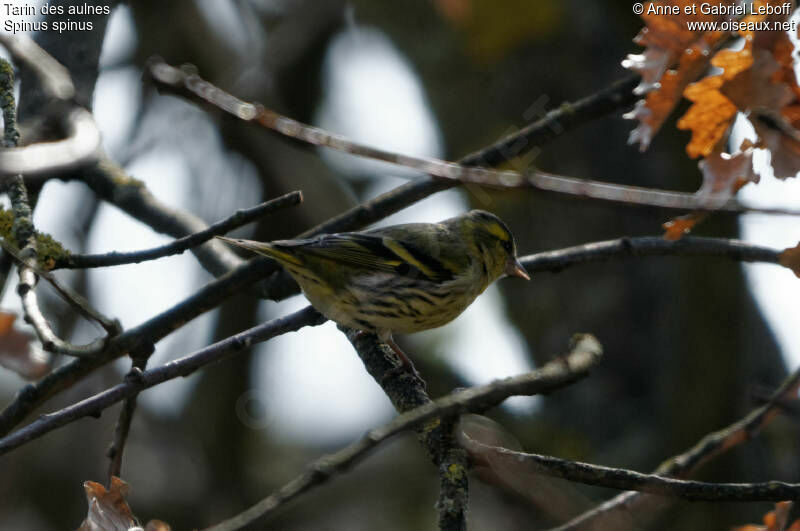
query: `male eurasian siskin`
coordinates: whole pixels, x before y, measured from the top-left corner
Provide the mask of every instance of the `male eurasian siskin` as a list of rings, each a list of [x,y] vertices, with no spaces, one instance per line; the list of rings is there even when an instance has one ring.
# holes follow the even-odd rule
[[[275,259],[292,275],[314,307],[326,317],[349,328],[375,333],[408,363],[407,358],[392,340],[392,333],[412,333],[442,326],[461,314],[488,285],[504,274],[529,280],[529,276],[517,259],[515,240],[505,223],[489,212],[475,210],[437,223],[417,223],[396,225],[362,232],[329,234],[310,239],[274,241],[269,243],[220,237],[226,241]]]

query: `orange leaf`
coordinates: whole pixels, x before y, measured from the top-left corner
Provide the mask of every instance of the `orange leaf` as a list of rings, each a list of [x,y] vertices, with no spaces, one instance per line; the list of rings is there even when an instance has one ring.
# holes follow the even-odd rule
[[[779,264],[792,270],[799,279],[800,277],[800,242],[796,247],[786,249],[779,255]]]
[[[766,513],[762,519],[764,525],[760,525],[750,524],[743,526],[732,528],[731,531],[800,531],[800,520],[796,521],[791,527],[787,529],[788,519],[793,503],[789,501],[784,501],[775,503],[775,509]]]
[[[99,529],[106,531],[126,531],[138,524],[130,509],[125,498],[129,491],[128,484],[114,475],[111,479],[111,486],[108,491],[102,484],[87,480],[84,485],[89,506],[88,514],[78,531],[93,531]]]
[[[694,103],[677,123],[677,128],[692,131],[692,137],[686,148],[687,154],[692,158],[708,155],[720,146],[737,112],[736,106],[725,96],[719,90],[724,81],[721,76],[712,76],[692,84],[684,91],[684,95]]]
[[[686,234],[690,232],[694,226],[703,220],[707,217],[707,213],[701,212],[697,212],[677,217],[663,224],[662,227],[665,231],[663,238],[669,241],[676,241],[680,239]]]
[[[668,116],[681,99],[681,95],[687,85],[699,77],[707,68],[711,57],[710,53],[727,34],[720,31],[709,32],[689,31],[687,22],[692,21],[702,22],[723,21],[723,16],[697,14],[687,15],[683,8],[694,3],[683,0],[660,3],[680,8],[677,15],[647,14],[653,2],[645,4],[642,18],[646,25],[633,41],[647,48],[641,55],[631,54],[622,62],[624,67],[637,72],[642,76],[642,81],[636,89],[638,93],[649,92],[646,99],[639,101],[633,111],[626,114],[624,118],[637,120],[640,124],[631,132],[629,143],[639,143],[641,152],[646,150],[652,138],[658,131]]]
[[[89,506],[87,517],[77,531],[127,531],[131,528],[139,525],[126,500],[130,487],[126,482],[115,476],[111,477],[111,486],[108,490],[101,484],[91,481],[83,482]],[[161,520],[152,520],[145,526],[145,531],[170,531],[170,526]]]

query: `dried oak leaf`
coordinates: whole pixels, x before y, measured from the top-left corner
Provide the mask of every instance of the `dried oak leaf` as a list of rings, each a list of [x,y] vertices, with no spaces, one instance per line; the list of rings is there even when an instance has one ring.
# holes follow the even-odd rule
[[[631,54],[622,62],[623,67],[639,73],[643,77],[636,93],[648,93],[645,99],[639,100],[632,111],[624,115],[624,118],[637,120],[640,124],[630,133],[629,144],[639,143],[640,151],[646,150],[650,142],[679,101],[686,86],[701,76],[708,67],[712,52],[727,34],[720,31],[696,31],[688,29],[688,22],[720,22],[727,17],[716,15],[686,14],[684,8],[694,3],[690,1],[661,2],[661,4],[680,8],[678,15],[650,14],[650,7],[657,4],[649,2],[645,5],[642,17],[646,25],[633,41],[647,48],[642,54]],[[730,5],[736,2],[722,2]]]
[[[704,212],[694,212],[686,215],[676,217],[662,224],[664,231],[663,239],[670,241],[676,241],[689,232],[700,222],[706,218],[708,214]]]
[[[13,326],[17,316],[15,313],[0,311],[0,365],[27,380],[36,380],[45,375],[51,368],[52,358],[49,353],[44,351],[35,343],[32,335],[17,329]]]
[[[693,136],[686,149],[689,156],[695,158],[708,155],[722,146],[739,111],[745,113],[753,124],[759,137],[758,146],[772,150],[777,175],[794,174],[800,161],[800,144],[793,125],[800,118],[799,91],[794,73],[792,54],[793,46],[785,32],[746,29],[739,32],[746,39],[742,50],[724,50],[715,55],[710,64],[722,69],[721,75],[711,76],[688,86],[683,94],[694,103],[678,123],[678,128],[691,130]],[[784,22],[786,15],[750,15],[742,23],[759,22]],[[762,0],[755,3],[756,7],[775,4],[775,0],[767,1]]]
[[[126,500],[130,487],[126,482],[116,476],[112,476],[110,489],[106,490],[105,486],[92,481],[85,481],[84,486],[89,506],[87,517],[77,531],[118,531],[141,530],[141,529]],[[145,526],[144,531],[171,531],[169,525],[159,520],[152,520]]]
[[[709,208],[717,208],[721,206],[737,193],[740,188],[749,182],[758,182],[759,178],[753,168],[752,160],[754,151],[752,147],[748,147],[732,155],[719,151],[715,151],[702,160],[698,165],[703,175],[703,183],[696,194],[701,201]]]
[[[779,256],[779,264],[792,270],[797,277],[800,278],[800,242],[798,245],[792,248],[785,249]]]
[[[108,490],[101,484],[91,481],[83,482],[89,507],[87,516],[78,531],[126,531],[139,525],[125,499],[129,491],[129,485],[115,475],[111,479],[111,486]]]
[[[775,503],[775,509],[765,514],[763,518],[763,525],[750,524],[733,528],[731,531],[800,531],[800,520],[797,520],[789,526],[788,522],[793,503],[789,501],[784,501]]]
[[[741,187],[750,182],[758,182],[758,175],[754,172],[752,162],[753,149],[748,143],[744,143],[741,151],[731,155],[717,150],[698,163],[703,175],[703,183],[696,195],[708,209],[718,208],[723,205],[738,192]],[[696,225],[707,217],[708,212],[694,212],[683,216],[676,217],[661,226],[665,231],[663,236],[666,240],[675,241],[691,231]]]
[[[727,83],[736,78],[741,73],[750,69],[753,64],[751,45],[747,45],[740,51],[724,50],[715,55],[711,63],[724,71],[721,74],[707,77],[688,86],[683,95],[693,103],[677,124],[677,128],[692,131],[692,137],[686,148],[687,154],[692,158],[709,155],[713,151],[720,148],[727,136],[728,131],[738,111],[737,105],[721,90]],[[741,78],[743,84],[750,80]],[[729,86],[725,90],[731,90]]]

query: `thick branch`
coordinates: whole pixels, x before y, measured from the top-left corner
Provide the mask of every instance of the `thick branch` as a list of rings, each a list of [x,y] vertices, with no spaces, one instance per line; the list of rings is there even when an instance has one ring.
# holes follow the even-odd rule
[[[42,415],[31,423],[8,436],[0,439],[0,456],[55,429],[87,416],[97,416],[105,409],[146,389],[175,378],[187,376],[200,368],[220,360],[251,345],[303,327],[316,325],[323,322],[320,315],[311,306],[287,316],[267,322],[208,346],[182,358],[177,359],[157,368],[133,374],[138,375],[127,379],[122,383],[82,401],[50,414]]]
[[[578,335],[573,340],[570,353],[554,360],[537,370],[518,376],[495,381],[487,385],[463,390],[433,401],[428,400],[425,404],[401,414],[388,424],[370,431],[362,438],[336,453],[321,458],[310,465],[305,473],[288,483],[276,492],[237,516],[211,527],[206,531],[229,531],[237,529],[273,512],[278,508],[309,490],[348,470],[366,456],[377,446],[400,432],[419,427],[432,419],[453,417],[466,412],[483,412],[511,396],[549,393],[585,377],[600,360],[602,355],[599,343],[591,335]],[[355,341],[358,351],[382,364],[379,359],[385,359],[385,353],[381,351],[385,346],[364,334],[356,338],[354,333],[348,333],[348,337]],[[408,404],[416,400],[405,393],[397,394],[390,389],[394,404]],[[387,362],[390,370],[395,365],[391,362]],[[402,378],[408,373],[401,373]]]

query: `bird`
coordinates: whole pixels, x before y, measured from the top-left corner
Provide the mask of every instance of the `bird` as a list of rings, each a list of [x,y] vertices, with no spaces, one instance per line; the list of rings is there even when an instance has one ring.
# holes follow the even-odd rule
[[[435,223],[412,223],[389,226],[365,231],[325,234],[312,238],[263,242],[217,236],[221,240],[274,259],[294,278],[311,304],[324,316],[340,325],[366,333],[374,333],[397,354],[401,361],[416,374],[413,364],[392,338],[394,333],[408,334],[443,326],[459,316],[492,282],[505,275],[531,280],[518,258],[515,239],[506,224],[494,214],[481,210],[472,211]]]

